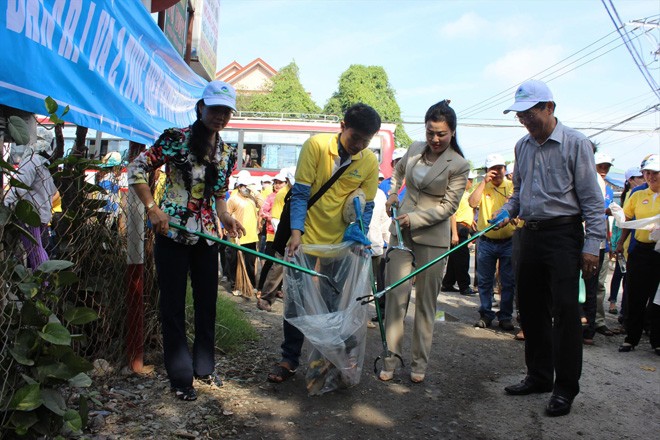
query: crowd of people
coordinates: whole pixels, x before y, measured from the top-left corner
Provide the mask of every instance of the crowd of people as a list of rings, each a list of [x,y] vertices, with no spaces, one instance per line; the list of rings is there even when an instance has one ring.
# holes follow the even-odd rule
[[[495,320],[503,331],[519,330],[514,339],[524,340],[527,374],[521,382],[504,388],[511,395],[553,392],[545,410],[550,417],[568,414],[580,387],[583,345],[593,345],[595,335],[626,334],[618,352],[633,351],[647,330],[652,351],[660,356],[660,248],[660,157],[655,153],[642,158],[640,165],[627,170],[619,205],[606,178],[614,162],[588,138],[557,120],[552,93],[545,83],[531,79],[520,85],[509,109],[529,132],[515,145],[515,164],[497,153],[488,155],[483,166],[472,170],[457,141],[457,116],[447,99],[430,106],[425,115],[425,140],[393,151],[391,177],[380,174],[378,160],[368,144],[381,127],[380,115],[370,106],[359,103],[347,108],[338,133],[315,134],[304,143],[296,167],[282,169],[275,175],[252,176],[247,170],[231,175],[238,160],[236,148],[225,143],[220,136],[236,109],[236,90],[222,81],[211,81],[194,107],[198,119],[189,127],[168,129],[128,166],[128,180],[146,209],[147,217],[157,236],[154,251],[158,279],[165,365],[173,393],[181,400],[196,400],[194,380],[221,386],[223,381],[215,370],[215,307],[219,282],[226,279],[235,295],[256,296],[256,308],[270,313],[274,302],[283,296],[283,267],[270,258],[288,259],[304,244],[334,245],[346,239],[350,221],[345,215],[347,200],[359,194],[364,200],[357,222],[364,226],[362,242],[371,244],[372,281],[379,292],[452,249],[448,256],[377,299],[378,314],[365,324],[372,328],[381,319],[392,356],[386,357],[377,378],[385,382],[392,380],[403,356],[404,321],[414,289],[415,301],[411,340],[410,381],[424,382],[431,351],[438,294],[442,291],[478,297],[478,317],[473,327],[490,328]],[[52,134],[40,127],[37,138],[27,150],[15,178],[26,186],[12,188],[3,202],[12,206],[22,199],[36,207],[42,225],[28,228],[35,240],[24,239],[28,265],[35,268],[48,258],[46,233],[58,197],[47,165],[53,146]],[[267,380],[281,384],[297,372],[305,335],[284,316],[281,359],[269,372]],[[95,182],[110,195],[102,213],[115,225],[120,207],[117,171],[120,157],[106,156]],[[185,292],[190,277],[194,304],[194,343],[190,351],[186,337]],[[264,259],[219,244],[207,236],[228,239],[269,258]],[[162,171],[162,182],[151,194],[148,173]],[[466,242],[476,233],[473,284],[470,269],[471,254]],[[605,323],[605,313],[617,315],[619,327],[610,329]],[[241,269],[250,291],[236,287]],[[170,228],[171,221],[189,232]]]
[[[496,320],[503,331],[514,331],[516,319],[522,330],[515,338],[524,340],[527,375],[520,383],[504,388],[509,395],[553,392],[545,410],[550,417],[568,414],[579,390],[583,344],[592,344],[595,332],[610,336],[615,333],[604,324],[605,280],[611,257],[619,262],[610,287],[608,312],[618,314],[622,325],[615,331],[628,333],[620,352],[632,351],[639,343],[645,326],[650,326],[652,349],[660,355],[657,237],[646,228],[635,229],[614,225],[610,242],[609,225],[612,198],[604,179],[613,160],[597,153],[593,143],[580,133],[562,124],[555,116],[556,105],[547,84],[532,79],[521,84],[509,109],[529,133],[516,143],[514,169],[498,154],[488,155],[479,184],[457,141],[457,116],[447,99],[430,106],[425,117],[425,140],[394,151],[392,177],[380,175],[377,157],[366,147],[381,125],[380,115],[370,106],[358,103],[346,109],[339,133],[315,134],[304,143],[295,169],[283,169],[273,177],[239,174],[230,189],[230,176],[237,160],[236,149],[223,142],[220,134],[235,109],[235,89],[219,80],[210,83],[195,107],[198,119],[191,127],[166,130],[156,143],[129,166],[129,183],[134,187],[157,234],[155,253],[159,281],[165,364],[173,391],[182,400],[195,400],[194,377],[208,383],[222,384],[213,365],[215,302],[218,290],[218,245],[196,236],[195,231],[231,239],[269,256],[287,259],[303,244],[340,244],[349,225],[342,214],[347,199],[360,190],[365,200],[360,219],[371,242],[374,279],[380,291],[454,247],[457,251],[389,292],[376,304],[384,313],[385,333],[393,356],[386,357],[377,377],[386,382],[394,378],[403,349],[404,320],[414,288],[415,302],[409,372],[412,383],[424,382],[431,349],[438,293],[443,290],[468,295],[477,294],[470,285],[470,253],[464,243],[472,235],[494,225],[476,241],[475,282],[479,297],[479,318],[473,326],[486,329]],[[639,168],[628,170],[622,202],[625,219],[657,221],[660,210],[660,162],[657,154],[646,157]],[[283,267],[270,261],[256,262],[244,254],[257,308],[268,313],[282,292]],[[267,380],[281,384],[296,373],[305,336],[284,317],[281,359],[269,372]],[[195,317],[195,337],[191,354],[186,343],[183,304],[188,273],[192,281]],[[146,184],[146,173],[165,164],[166,188],[158,205]],[[222,272],[235,283],[236,258],[224,258]],[[169,221],[185,226],[192,234],[168,228]],[[616,308],[619,285],[624,284],[621,311]],[[579,303],[579,283],[585,282],[586,301]],[[494,304],[496,285],[500,295],[497,313]]]

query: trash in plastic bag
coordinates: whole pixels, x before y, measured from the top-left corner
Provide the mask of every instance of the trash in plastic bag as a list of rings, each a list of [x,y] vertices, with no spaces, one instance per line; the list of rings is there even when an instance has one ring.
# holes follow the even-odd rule
[[[295,252],[292,260],[294,264],[314,270],[331,278],[341,293],[337,294],[325,279],[318,277],[312,277],[287,266],[284,281],[285,296],[284,313],[285,319],[301,331],[313,347],[309,359],[306,382],[309,395],[320,395],[337,389],[350,387],[358,384],[361,376],[366,344],[366,310],[356,298],[370,294],[370,285],[371,257],[363,246],[353,242],[344,242],[336,245],[303,245]]]

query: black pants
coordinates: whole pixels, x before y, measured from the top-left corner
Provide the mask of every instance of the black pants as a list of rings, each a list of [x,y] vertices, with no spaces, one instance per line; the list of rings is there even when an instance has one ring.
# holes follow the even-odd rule
[[[450,287],[457,283],[460,291],[466,291],[470,286],[469,263],[470,255],[468,246],[464,246],[449,255],[445,274],[442,281],[442,285],[446,287]],[[470,234],[470,229],[461,224],[457,224],[457,229],[459,240],[459,244],[467,240]]]
[[[524,227],[520,234],[520,252],[516,280],[518,286],[522,328],[525,334],[525,357],[529,380],[542,385],[552,384],[554,379],[554,393],[570,398],[578,394],[582,365],[582,336],[578,298],[578,284],[584,233],[581,223],[572,223],[535,231]]]
[[[599,255],[599,260],[598,267],[594,275],[590,278],[585,280],[586,294],[585,302],[582,306],[582,314],[587,320],[587,325],[583,330],[583,339],[593,339],[595,332],[595,325],[597,309],[598,276],[602,266],[604,263],[605,249],[601,249]]]
[[[271,267],[274,263],[270,260],[265,260],[260,273],[259,281],[257,286],[254,286],[260,291],[262,291],[265,282],[269,271]],[[273,241],[268,241],[270,242],[266,242],[265,249],[265,254],[269,256],[274,257],[275,255],[275,251],[273,247]]]
[[[638,242],[629,255],[627,267],[626,300],[627,302],[625,324],[627,335],[624,341],[634,346],[638,345],[642,334],[647,306],[650,307],[651,331],[651,344],[652,348],[660,347],[660,334],[658,334],[658,314],[657,305],[652,304],[660,281],[660,253],[655,252],[652,246],[647,246]]]
[[[163,337],[164,359],[165,366],[172,387],[188,387],[192,385],[193,375],[207,375],[214,372],[215,327],[218,275],[217,245],[209,245],[201,238],[196,245],[184,245],[157,234],[154,253],[160,292],[160,311]],[[186,335],[185,302],[188,274],[191,280],[194,312],[194,338],[192,356],[189,350]]]

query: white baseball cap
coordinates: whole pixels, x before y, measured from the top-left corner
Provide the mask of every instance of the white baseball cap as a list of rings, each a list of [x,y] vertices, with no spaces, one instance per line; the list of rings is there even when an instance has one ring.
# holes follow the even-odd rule
[[[513,174],[514,172],[515,166],[515,162],[510,162],[506,167],[506,174]]]
[[[384,180],[384,174],[381,172],[379,172],[378,175],[379,178],[383,178]]]
[[[468,179],[473,179],[477,177],[478,175],[478,173],[474,170],[470,170],[468,174]]]
[[[630,178],[635,177],[641,177],[642,175],[642,171],[641,173],[640,167],[636,166],[630,168],[625,171],[625,179],[627,182]]]
[[[504,111],[504,114],[508,113],[512,111],[517,112],[525,111],[531,108],[540,102],[549,102],[553,101],[553,97],[552,93],[548,87],[544,82],[537,80],[528,80],[521,84],[516,91],[514,104]]]
[[[269,175],[266,174],[261,177],[261,183],[263,183],[272,182],[273,178]]]
[[[295,167],[289,167],[282,170],[284,176],[289,182],[291,186],[295,185]]]
[[[272,181],[286,182],[286,172],[283,170],[281,170],[278,174],[273,177]]]
[[[236,93],[234,88],[230,84],[216,80],[208,83],[203,92],[202,97],[205,105],[212,106],[223,106],[228,107],[235,111],[236,111]]]
[[[646,157],[641,163],[640,168],[643,171],[649,171],[660,172],[660,156],[657,154],[653,154]]]
[[[595,164],[607,164],[612,165],[613,161],[612,157],[604,153],[598,152],[594,154]]]
[[[393,151],[392,156],[392,161],[400,159],[406,154],[407,150],[403,148],[397,148]]]
[[[498,166],[506,166],[505,160],[504,159],[502,155],[498,154],[490,154],[492,155],[488,155],[486,159],[485,164],[486,169],[490,169],[491,167]]]

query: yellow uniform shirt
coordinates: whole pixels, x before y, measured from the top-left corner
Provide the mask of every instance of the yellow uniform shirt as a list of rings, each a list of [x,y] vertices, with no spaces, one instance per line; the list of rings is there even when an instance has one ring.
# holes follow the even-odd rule
[[[271,217],[274,219],[280,219],[283,210],[285,195],[289,192],[290,188],[288,186],[281,189],[275,195],[271,209]],[[268,233],[267,234],[267,241],[273,241],[275,233]]]
[[[471,208],[468,201],[470,194],[466,191],[465,191],[459,203],[457,210],[455,214],[455,218],[457,223],[465,223],[471,225],[474,219],[474,211],[472,207]]]
[[[307,212],[305,223],[305,232],[302,238],[303,243],[310,244],[333,244],[341,242],[347,225],[344,221],[342,215],[343,205],[350,194],[358,188],[362,188],[368,201],[374,200],[378,186],[378,161],[374,153],[370,149],[366,149],[351,157],[351,162],[343,173],[323,195]],[[296,182],[311,187],[310,197],[314,195],[330,178],[335,167],[335,160],[338,156],[338,140],[339,134],[319,134],[310,138],[304,143],[298,160],[295,178]]]
[[[660,196],[649,188],[635,192],[627,198],[624,204],[623,210],[627,218],[633,218],[640,219],[652,217],[660,214]],[[653,242],[649,237],[651,231],[638,229],[639,230],[635,230],[635,239],[640,242],[645,243],[651,243]]]
[[[261,190],[260,193],[262,199],[265,200],[269,195],[273,193],[273,189],[272,185],[268,185],[266,188]]]
[[[513,182],[505,179],[499,187],[495,187],[491,182],[486,183],[480,200],[477,226],[479,230],[485,229],[491,224],[486,221],[491,219],[494,213],[504,205],[513,192]],[[511,223],[506,226],[497,230],[492,230],[485,234],[486,237],[493,239],[504,239],[512,237],[515,227]]]
[[[227,202],[227,211],[238,220],[246,230],[246,234],[240,238],[240,244],[248,244],[258,242],[258,224],[257,220],[258,216],[258,212],[255,203],[252,199],[243,197],[238,193],[231,196]]]

